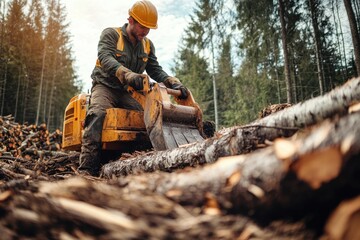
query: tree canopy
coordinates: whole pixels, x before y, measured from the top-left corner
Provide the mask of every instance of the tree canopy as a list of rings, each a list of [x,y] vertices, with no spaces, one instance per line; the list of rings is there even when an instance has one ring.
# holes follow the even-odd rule
[[[197,0],[196,5],[191,14],[191,20],[184,33],[182,44],[179,48],[182,53],[189,51],[196,55],[196,60],[193,55],[183,54],[181,58],[176,60],[175,74],[194,92],[195,97],[204,108],[205,119],[215,120],[215,103],[217,102],[219,125],[223,127],[247,123],[257,118],[259,112],[268,105],[279,103],[296,103],[325,93],[352,77],[358,75],[359,71],[356,66],[359,53],[356,39],[359,39],[360,19],[360,1],[321,0],[261,0],[257,1],[245,0]],[[205,60],[202,67],[195,67],[199,58]],[[213,85],[211,75],[214,75],[216,81]],[[343,18],[350,12],[349,18]]]
[[[69,34],[66,21],[66,11],[59,1],[51,0],[11,0],[5,6],[5,1],[1,1],[1,6],[0,57],[0,83],[1,115],[7,115],[12,114],[17,122],[35,124],[46,123],[49,129],[62,128],[63,114],[57,109],[64,109],[72,97],[81,90],[81,84],[77,79],[73,64],[74,60],[72,55]]]

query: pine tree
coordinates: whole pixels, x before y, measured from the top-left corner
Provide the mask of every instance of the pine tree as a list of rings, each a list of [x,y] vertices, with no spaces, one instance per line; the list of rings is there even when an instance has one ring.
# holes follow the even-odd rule
[[[43,0],[32,0],[28,2],[24,0],[14,0],[8,3],[6,16],[1,10],[2,23],[1,28],[1,41],[0,48],[1,52],[0,77],[0,86],[1,114],[11,114],[15,116],[17,122],[35,123],[46,122],[49,129],[62,128],[63,115],[54,109],[64,109],[71,98],[81,90],[81,84],[77,79],[73,66],[73,58],[71,50],[69,33],[67,31],[66,17],[65,10],[58,1],[50,0],[46,1],[47,11],[44,11]]]
[[[196,100],[203,112],[203,118],[206,120],[213,120],[214,116],[212,96],[212,92],[211,75],[208,69],[208,64],[206,60],[194,51],[193,47],[186,45],[179,50],[179,57],[176,61],[174,70],[175,74],[182,82],[186,87],[190,89]],[[188,44],[186,40],[184,44]]]

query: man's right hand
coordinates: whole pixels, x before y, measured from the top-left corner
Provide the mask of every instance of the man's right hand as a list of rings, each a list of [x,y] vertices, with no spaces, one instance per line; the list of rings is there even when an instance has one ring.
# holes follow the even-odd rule
[[[188,91],[186,87],[182,85],[182,84],[178,78],[169,76],[164,82],[164,84],[168,87],[172,89],[179,90],[181,91],[181,96],[180,94],[179,99],[186,99],[188,96]]]
[[[172,88],[173,89],[182,91],[181,92],[181,96],[180,94],[179,99],[186,99],[188,96],[187,88],[185,87],[180,83],[177,83],[173,85]]]
[[[133,87],[136,90],[143,90],[144,86],[143,83],[143,79],[147,76],[143,74],[140,74],[132,72],[127,72],[129,73],[125,73],[125,78],[129,86]]]

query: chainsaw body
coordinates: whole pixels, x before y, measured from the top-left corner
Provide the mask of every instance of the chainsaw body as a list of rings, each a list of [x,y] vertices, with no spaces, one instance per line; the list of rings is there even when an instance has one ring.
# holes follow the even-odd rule
[[[162,83],[156,83],[150,88],[149,78],[144,78],[144,87],[143,91],[136,91],[130,87],[128,89],[134,99],[142,105],[144,111],[140,111],[117,108],[112,108],[108,109],[103,126],[102,135],[102,149],[107,150],[115,150],[123,152],[130,152],[134,150],[141,150],[153,148],[156,150],[162,150],[171,149],[194,142],[203,140],[202,125],[202,112],[198,105],[194,100],[190,91],[187,99],[183,100],[179,99],[180,91],[166,88]],[[88,94],[80,94],[71,99],[65,111],[62,144],[63,149],[79,151],[81,148],[81,143],[84,124],[89,96]]]

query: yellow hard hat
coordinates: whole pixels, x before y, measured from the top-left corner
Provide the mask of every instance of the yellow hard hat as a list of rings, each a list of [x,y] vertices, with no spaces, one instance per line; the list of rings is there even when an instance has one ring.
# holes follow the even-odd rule
[[[157,27],[157,21],[158,17],[156,8],[150,1],[146,0],[141,0],[143,1],[137,1],[129,10],[129,15],[132,17],[143,26],[144,26],[151,29],[156,29]]]

